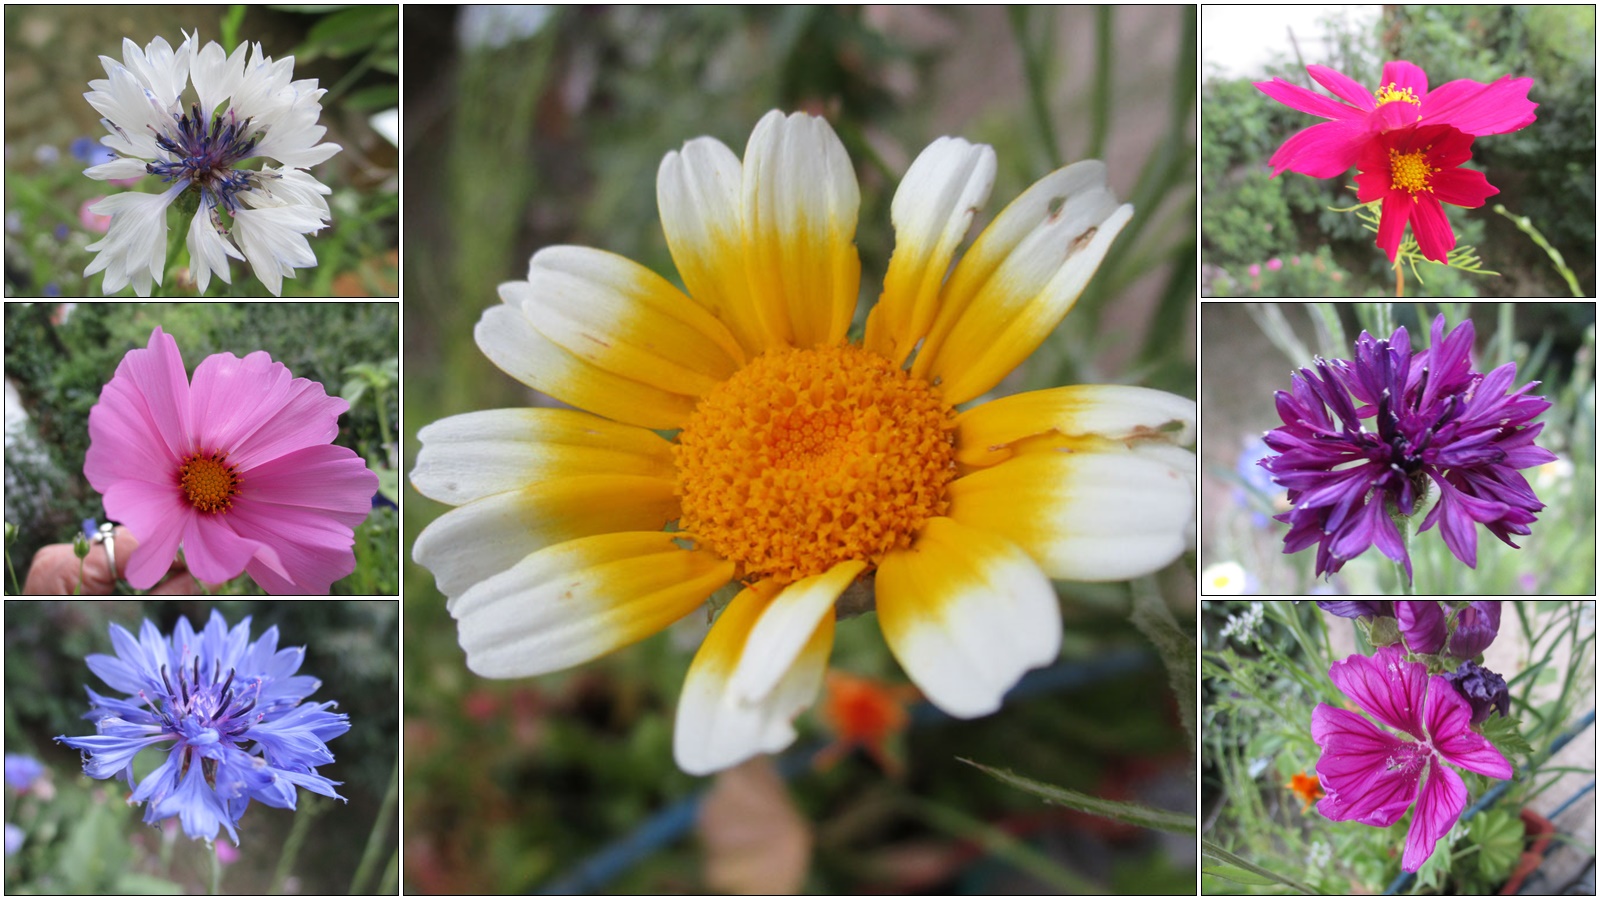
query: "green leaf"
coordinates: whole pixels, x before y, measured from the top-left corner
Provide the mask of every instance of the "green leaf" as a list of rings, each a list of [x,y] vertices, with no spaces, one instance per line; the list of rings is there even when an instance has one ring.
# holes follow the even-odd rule
[[[1170,681],[1178,706],[1182,722],[1190,737],[1190,750],[1193,755],[1197,737],[1195,699],[1197,649],[1195,640],[1179,626],[1157,590],[1138,590],[1136,584],[1131,622],[1154,644],[1168,671]]]
[[[350,7],[321,18],[310,30],[304,43],[297,49],[296,57],[307,61],[323,56],[341,58],[367,49],[380,43],[387,33],[394,31],[398,24],[398,8],[390,5]]]
[[[355,408],[368,388],[368,382],[360,378],[351,378],[346,381],[341,389],[341,397],[348,403],[351,408]]]
[[[1484,879],[1493,884],[1501,883],[1507,878],[1521,854],[1526,830],[1523,821],[1504,810],[1494,809],[1473,818],[1468,829],[1468,839],[1479,846],[1479,870]]]
[[[1093,815],[1141,827],[1189,835],[1196,834],[1196,823],[1194,817],[1136,804],[1103,799],[1023,777],[1006,770],[993,768],[965,759],[960,760],[1011,786],[1036,795],[1047,801]]]
[[[1272,883],[1282,884],[1302,894],[1314,894],[1321,893],[1302,883],[1259,866],[1225,849],[1206,838],[1202,838],[1201,843],[1202,857],[1212,865],[1206,867],[1205,871],[1211,871],[1211,866],[1220,865],[1234,867],[1267,879]]]
[[[399,92],[397,83],[389,83],[363,88],[346,95],[343,101],[344,105],[350,108],[362,111],[372,111],[386,109],[398,106]]]
[[[1279,883],[1276,879],[1257,874],[1248,870],[1228,864],[1217,863],[1201,867],[1204,873],[1228,880],[1239,884],[1261,886],[1271,885]]]
[[[1521,768],[1517,763],[1518,759],[1526,760],[1532,755],[1533,749],[1523,737],[1521,733],[1520,720],[1503,717],[1496,713],[1480,724],[1479,729],[1483,736],[1516,768]]]

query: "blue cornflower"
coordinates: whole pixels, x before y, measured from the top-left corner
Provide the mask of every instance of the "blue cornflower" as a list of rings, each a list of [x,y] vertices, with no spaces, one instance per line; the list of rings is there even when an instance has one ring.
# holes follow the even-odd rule
[[[349,731],[348,716],[328,711],[335,703],[301,702],[321,686],[316,678],[296,674],[304,658],[304,647],[279,650],[276,626],[251,642],[249,617],[231,629],[216,610],[198,635],[185,618],[180,620],[170,640],[146,619],[138,638],[114,623],[109,630],[116,657],[93,653],[85,659],[91,671],[112,688],[129,695],[125,700],[105,697],[86,687],[98,735],[87,737],[56,737],[57,741],[84,751],[84,771],[94,779],[123,775],[134,789],[129,801],[146,804],[144,821],[153,824],[175,815],[190,838],[214,839],[220,825],[237,844],[236,825],[252,798],[270,806],[294,809],[298,787],[339,799],[334,782],[316,773],[316,767],[335,761],[325,742]],[[170,742],[165,761],[134,786],[132,760],[141,750]]]
[[[45,766],[36,758],[21,754],[5,754],[3,759],[4,765],[4,781],[5,785],[19,792],[26,792],[45,772]]]

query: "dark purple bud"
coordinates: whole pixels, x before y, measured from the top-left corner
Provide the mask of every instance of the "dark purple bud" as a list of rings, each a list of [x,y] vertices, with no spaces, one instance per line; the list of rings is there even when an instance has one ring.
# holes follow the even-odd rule
[[[1458,615],[1457,628],[1450,640],[1450,654],[1460,659],[1473,659],[1485,650],[1497,636],[1501,618],[1501,601],[1472,601],[1469,606],[1462,608]]]
[[[1408,648],[1414,653],[1431,654],[1438,653],[1444,646],[1447,634],[1445,613],[1438,601],[1394,601],[1402,635]]]
[[[1471,725],[1477,725],[1487,718],[1491,709],[1496,709],[1503,718],[1509,716],[1510,700],[1508,687],[1503,677],[1469,660],[1462,663],[1455,672],[1445,673],[1443,677],[1451,683],[1472,708]]]
[[[1365,616],[1394,616],[1393,601],[1385,600],[1376,601],[1315,601],[1319,608],[1332,615],[1348,618],[1357,618]]]

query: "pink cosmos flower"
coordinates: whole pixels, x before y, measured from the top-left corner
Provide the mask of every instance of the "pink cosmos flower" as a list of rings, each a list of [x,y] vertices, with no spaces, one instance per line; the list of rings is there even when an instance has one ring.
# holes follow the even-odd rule
[[[1269,160],[1275,176],[1287,170],[1319,178],[1337,177],[1349,169],[1376,135],[1409,126],[1448,125],[1469,136],[1509,133],[1533,123],[1538,104],[1527,99],[1533,80],[1507,75],[1488,85],[1468,79],[1452,80],[1430,91],[1425,70],[1407,61],[1386,62],[1377,94],[1350,78],[1320,65],[1306,66],[1311,77],[1347,103],[1341,103],[1279,78],[1253,84],[1262,92],[1287,106],[1331,121],[1309,127],[1289,138]]]
[[[1329,674],[1334,684],[1362,710],[1416,740],[1404,740],[1380,729],[1358,714],[1320,702],[1312,714],[1312,738],[1323,750],[1316,767],[1326,794],[1317,807],[1328,819],[1385,827],[1393,825],[1415,804],[1402,861],[1403,870],[1415,873],[1432,854],[1437,843],[1458,820],[1469,798],[1463,780],[1446,762],[1494,778],[1510,778],[1514,772],[1505,758],[1487,739],[1470,730],[1471,707],[1443,676],[1429,676],[1424,665],[1407,661],[1396,647],[1385,647],[1370,658],[1356,654],[1331,666]]]
[[[346,401],[326,396],[321,384],[294,376],[262,350],[240,359],[232,354],[214,354],[198,364],[191,385],[175,340],[157,326],[146,348],[127,353],[89,415],[90,444],[83,468],[89,483],[102,494],[107,517],[124,523],[140,541],[127,564],[127,579],[135,588],[150,588],[167,572],[181,544],[189,572],[205,582],[223,582],[245,571],[270,594],[326,594],[333,582],[354,571],[353,529],[367,517],[378,478],[352,450],[332,444]]]
[[[1273,271],[1277,271],[1281,269],[1283,265],[1281,259],[1274,257],[1269,260],[1267,264],[1267,269]]]

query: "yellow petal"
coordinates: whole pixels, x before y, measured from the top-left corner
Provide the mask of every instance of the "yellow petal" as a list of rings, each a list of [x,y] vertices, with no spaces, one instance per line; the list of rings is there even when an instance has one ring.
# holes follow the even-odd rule
[[[992,465],[1013,456],[1012,445],[1027,438],[1052,433],[1070,437],[1096,436],[1128,444],[1153,441],[1182,445],[1193,442],[1196,413],[1195,401],[1173,394],[1135,386],[1113,385],[1076,385],[1010,395],[964,411],[956,420],[956,459],[964,465],[978,467]]]
[[[864,345],[900,366],[929,329],[938,309],[939,294],[955,253],[992,189],[996,167],[994,151],[988,146],[971,144],[959,138],[941,137],[920,154],[903,177],[890,208],[895,232],[895,246],[885,278],[883,294],[868,317]]]
[[[619,255],[584,247],[557,246],[541,250],[531,258],[528,281],[503,284],[499,292],[504,302],[518,306],[540,334],[567,352],[606,371],[680,394],[700,397],[733,374],[744,363],[744,352],[722,323],[654,272]]]
[[[418,491],[429,498],[457,506],[494,494],[517,490],[531,483],[576,475],[638,475],[670,480],[676,477],[671,444],[647,429],[623,425],[581,411],[543,408],[518,408],[476,411],[445,418],[423,427],[417,434],[421,444],[410,479]]]
[[[780,589],[767,580],[742,591],[720,614],[690,665],[678,706],[674,734],[674,756],[680,768],[691,774],[705,774],[731,766],[760,753],[775,753],[794,741],[793,718],[814,702],[820,688],[834,637],[834,617],[828,614],[811,626],[802,646],[771,690],[755,702],[738,695],[732,686],[733,675],[749,649],[751,633],[770,608]]]
[[[1006,692],[1030,669],[1051,663],[1059,652],[1062,633],[1057,597],[1049,581],[1024,551],[1003,538],[941,517],[929,520],[911,548],[890,553],[882,560],[876,577],[877,613],[887,643],[908,675],[935,705],[953,716],[969,718],[997,711]]]
[[[483,581],[449,603],[450,613],[458,620],[459,638],[471,670],[484,677],[509,678],[545,674],[580,664],[648,637],[696,610],[708,596],[732,577],[733,565],[706,551],[682,549],[673,539],[691,539],[690,535],[653,532],[600,534],[551,546],[532,554],[507,571]]]
[[[743,159],[742,202],[744,248],[751,293],[758,305],[766,333],[799,348],[841,343],[849,329],[859,292],[860,263],[854,243],[860,192],[845,148],[824,119],[800,113],[786,116],[774,110],[761,119],[751,136]]]
[[[658,209],[672,258],[690,296],[726,324],[749,358],[786,341],[783,336],[768,332],[751,294],[744,258],[742,215],[742,168],[739,158],[721,142],[705,136],[685,143],[682,151],[669,152],[658,169],[657,188]]]
[[[1162,443],[1130,450],[1103,439],[1076,439],[1059,448],[1040,448],[956,479],[948,489],[949,517],[960,523],[1006,537],[1024,549],[1051,578],[1085,581],[1122,580],[1157,571],[1182,553],[1194,522],[1193,453]]]
[[[449,511],[432,521],[418,536],[413,547],[413,558],[433,573],[440,592],[453,599],[486,580],[505,571],[544,547],[591,535],[660,529],[681,515],[673,480],[633,475],[588,475],[552,479],[531,483],[513,491],[494,494]]]
[[[571,353],[539,334],[520,306],[503,303],[486,309],[474,330],[475,341],[491,362],[515,379],[562,402],[620,422],[658,430],[680,429],[697,404],[697,396],[665,390],[649,382],[639,381],[611,372]]]
[[[954,405],[968,401],[993,387],[1038,347],[1073,306],[1113,240],[1132,215],[1132,207],[1118,204],[1106,181],[1104,164],[1087,160],[1049,174],[1018,197],[981,234],[953,271],[941,295],[939,312],[912,369],[914,375],[938,382],[946,399]]]
[[[768,606],[751,632],[746,649],[729,687],[746,702],[758,702],[770,693],[788,670],[818,622],[834,615],[834,602],[866,567],[866,562],[852,560],[838,563],[823,573],[801,579],[784,587]]]

